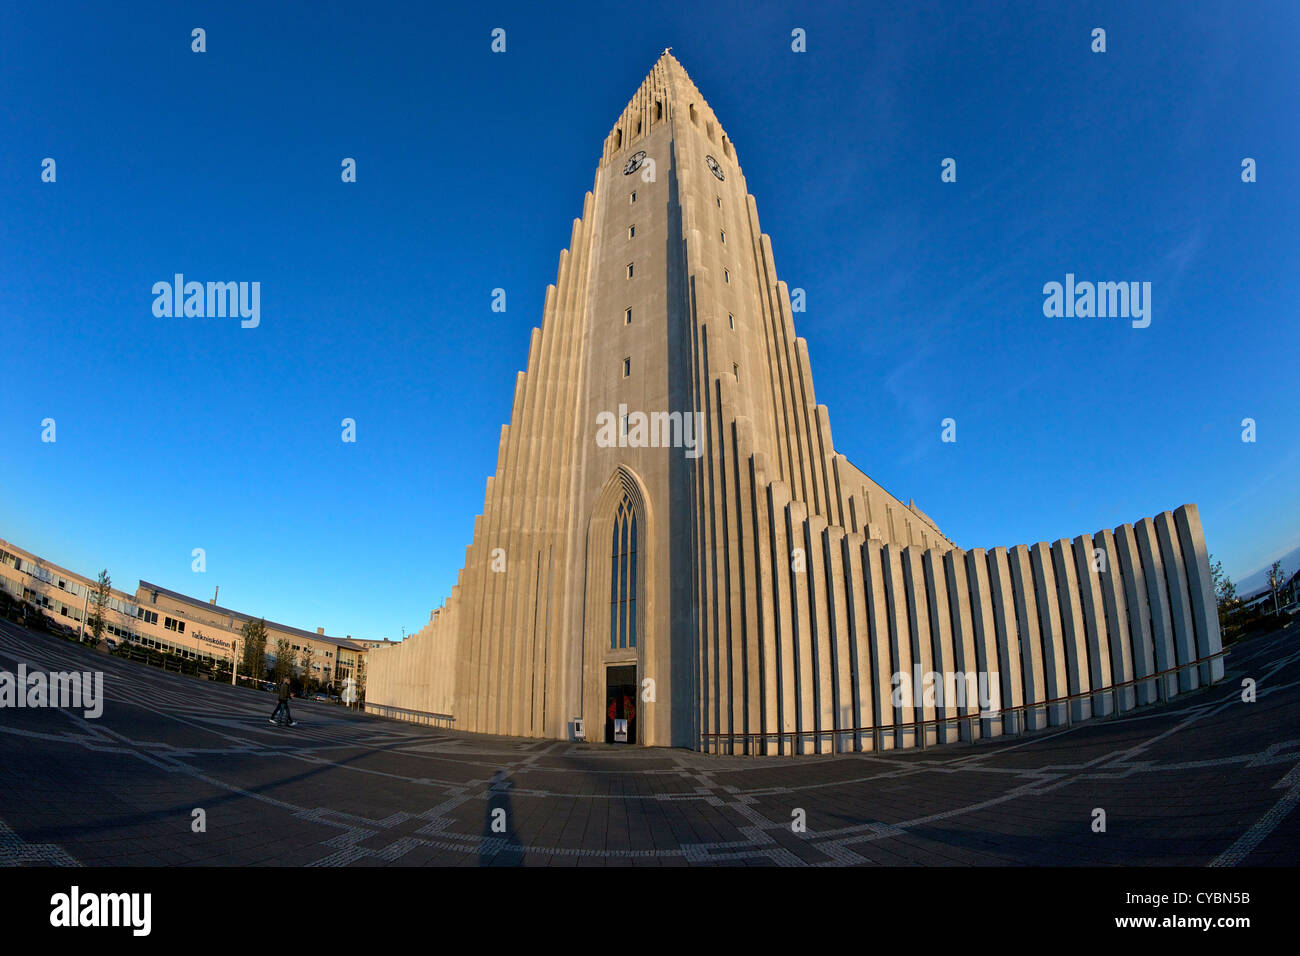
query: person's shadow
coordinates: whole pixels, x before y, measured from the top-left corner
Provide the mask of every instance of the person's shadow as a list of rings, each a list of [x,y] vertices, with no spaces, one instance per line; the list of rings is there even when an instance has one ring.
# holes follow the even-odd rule
[[[517,866],[523,862],[523,851],[513,826],[513,809],[509,796],[509,791],[512,785],[505,770],[498,770],[493,776],[489,785],[484,824],[480,842],[479,855],[480,866]]]

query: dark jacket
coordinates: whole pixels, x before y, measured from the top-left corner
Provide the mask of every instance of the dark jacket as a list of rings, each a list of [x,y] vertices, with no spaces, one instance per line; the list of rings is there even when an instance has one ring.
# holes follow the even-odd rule
[[[281,701],[287,701],[290,697],[290,683],[287,679],[283,679],[279,687],[278,694],[278,699]]]

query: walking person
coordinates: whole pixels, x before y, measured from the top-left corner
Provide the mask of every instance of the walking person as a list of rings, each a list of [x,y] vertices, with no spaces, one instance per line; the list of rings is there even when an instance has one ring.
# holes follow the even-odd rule
[[[290,689],[290,683],[289,678],[285,675],[280,684],[278,690],[278,702],[268,722],[275,725],[277,716],[282,708],[284,711],[286,720],[289,726],[296,726],[297,722],[292,719],[291,712],[289,707]]]

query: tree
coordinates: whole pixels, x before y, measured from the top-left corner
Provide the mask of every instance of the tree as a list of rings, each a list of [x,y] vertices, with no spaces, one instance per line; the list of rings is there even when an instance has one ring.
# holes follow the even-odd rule
[[[1274,602],[1274,611],[1277,612],[1278,608],[1278,590],[1287,581],[1287,575],[1282,566],[1281,561],[1276,561],[1270,567],[1268,573],[1268,578],[1269,586],[1272,591]]]
[[[1220,607],[1234,602],[1236,598],[1236,587],[1229,577],[1223,572],[1221,562],[1217,560],[1212,560],[1211,567],[1212,583],[1217,603]],[[1213,555],[1209,556],[1213,559]]]
[[[93,643],[98,644],[102,638],[107,621],[107,613],[110,608],[111,594],[111,578],[105,568],[99,574],[90,594],[89,609],[87,620]]]
[[[263,618],[255,621],[251,619],[245,622],[241,630],[243,641],[243,667],[246,674],[250,677],[255,677],[262,674],[265,666],[265,655],[267,635],[265,620]]]
[[[305,647],[301,657],[301,665],[304,687],[307,691],[311,689],[311,683],[314,678],[312,673],[313,653],[312,647],[309,643]]]
[[[1211,565],[1212,585],[1216,600],[1221,626],[1225,626],[1233,612],[1237,610],[1240,603],[1238,599],[1234,582],[1223,572],[1221,562],[1216,560],[1210,555],[1212,561]]]
[[[279,637],[275,645],[275,658],[273,680],[278,685],[283,678],[292,674],[293,661],[291,644],[287,637]]]

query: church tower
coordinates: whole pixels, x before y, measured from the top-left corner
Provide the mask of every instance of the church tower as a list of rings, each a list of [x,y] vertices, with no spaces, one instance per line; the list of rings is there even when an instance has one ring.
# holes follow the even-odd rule
[[[816,404],[805,341],[795,335],[790,293],[778,274],[734,145],[680,63],[665,50],[607,136],[595,178],[530,342],[527,370],[517,375],[513,406],[458,583],[424,628],[397,647],[372,653],[367,684],[368,711],[486,733],[570,739],[580,722],[587,740],[691,747],[713,752],[800,753],[882,749],[1032,728],[1132,704],[1132,691],[1079,695],[1213,655],[1220,640],[1196,506],[1092,536],[1008,549],[961,551],[919,509],[892,496],[834,450],[827,409]],[[985,718],[975,694],[932,702],[895,699],[896,674],[986,673],[1006,714]],[[1223,675],[1216,657],[1160,681],[1182,691]]]

